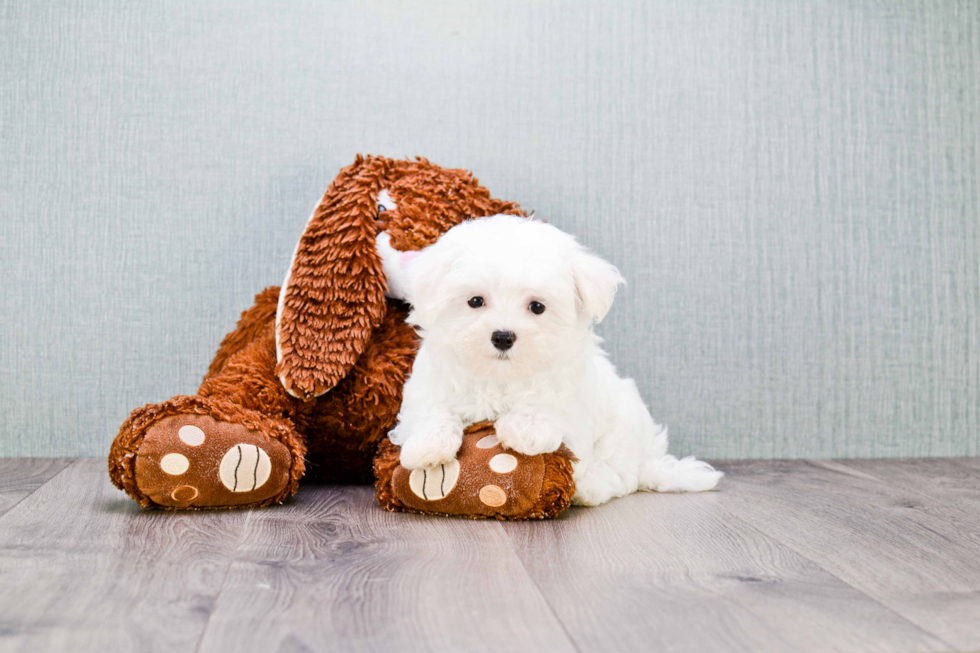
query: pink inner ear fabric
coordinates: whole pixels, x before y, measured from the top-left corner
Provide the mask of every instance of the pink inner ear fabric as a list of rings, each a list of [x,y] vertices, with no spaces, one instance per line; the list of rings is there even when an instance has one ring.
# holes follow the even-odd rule
[[[406,269],[411,261],[418,256],[420,252],[416,251],[408,251],[400,253],[400,265],[402,269]]]

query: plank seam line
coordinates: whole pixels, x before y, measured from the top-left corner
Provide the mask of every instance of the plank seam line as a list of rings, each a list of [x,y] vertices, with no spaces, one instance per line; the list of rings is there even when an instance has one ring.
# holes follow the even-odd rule
[[[232,567],[239,557],[239,553],[242,541],[247,531],[255,509],[254,508],[246,511],[241,530],[237,539],[233,553],[229,556],[229,560],[223,576],[208,614],[208,618],[201,631],[197,642],[194,648],[194,653],[199,653],[206,634],[210,626],[211,619],[222,597]]]
[[[75,466],[82,458],[74,458],[69,460],[60,470],[9,507],[3,515],[0,515],[0,524],[23,502],[64,472],[71,467]]]
[[[902,492],[908,492],[916,494],[937,502],[943,503],[947,500],[936,494],[931,493],[926,490],[903,486],[882,477],[864,472],[860,470],[854,470],[867,475],[877,481],[895,490]],[[937,460],[947,461],[962,470],[978,473],[977,471],[968,465],[957,464],[957,458],[934,458]],[[846,459],[834,461],[852,470]],[[951,525],[955,525],[952,521],[933,514],[932,516],[938,519],[942,520]],[[894,459],[895,461],[910,460],[916,459]]]
[[[957,467],[961,469],[969,471],[975,474],[980,474],[980,467],[976,467],[963,461],[969,459],[980,460],[980,458],[969,456],[965,457],[959,457],[943,458],[943,460],[949,461]]]
[[[764,536],[772,539],[822,570],[826,573],[881,607],[924,634],[933,638],[945,646],[951,651],[960,650],[948,642],[943,638],[929,630],[900,612],[855,586],[807,555],[778,536],[770,532],[762,526],[758,526],[734,512],[722,503],[716,503],[734,518]]]
[[[535,589],[560,627],[564,635],[575,651],[582,653],[582,651],[567,629],[565,624],[560,618],[554,608],[554,607],[524,563],[523,559],[515,547],[514,541],[509,534],[500,521],[498,521],[497,526],[503,533],[513,554],[517,560],[529,581]]]
[[[937,494],[934,494],[925,489],[903,486],[887,479],[882,477],[869,475],[874,480],[898,492],[908,492],[941,504],[946,504],[946,499]],[[954,528],[959,528],[952,517],[946,517],[929,511],[925,511],[927,515],[946,524]],[[951,461],[954,466],[964,470],[977,472],[967,465],[955,465],[955,459],[939,459]],[[943,539],[948,539],[946,536],[923,524],[919,525]],[[845,466],[851,468],[845,463],[838,463]],[[894,459],[897,461],[910,459]]]

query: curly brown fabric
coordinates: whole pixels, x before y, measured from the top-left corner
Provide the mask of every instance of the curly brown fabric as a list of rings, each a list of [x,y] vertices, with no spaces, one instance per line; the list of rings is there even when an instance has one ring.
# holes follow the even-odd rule
[[[377,445],[395,424],[402,397],[402,388],[411,368],[418,346],[418,339],[413,329],[404,322],[409,309],[403,304],[389,300],[385,316],[350,373],[330,392],[317,399],[310,418],[310,432],[331,435],[309,439],[310,477],[325,481],[372,483],[371,462]]]
[[[137,453],[147,433],[155,424],[168,417],[184,415],[207,415],[223,422],[238,424],[284,444],[293,456],[288,474],[290,479],[283,491],[260,502],[233,506],[210,506],[214,508],[233,507],[256,507],[277,503],[294,494],[305,471],[305,444],[287,420],[278,421],[230,402],[193,396],[177,396],[160,404],[148,405],[134,411],[121,427],[108,455],[109,475],[114,485],[128,494],[144,508],[153,507],[175,509],[154,502],[141,491],[137,482],[136,467]]]
[[[374,239],[381,230],[389,231],[393,248],[403,251],[420,249],[432,243],[449,228],[468,219],[502,213],[523,214],[517,204],[494,199],[468,171],[439,168],[420,158],[414,161],[358,156],[354,164],[341,170],[316,209],[300,241],[283,293],[277,324],[280,358],[276,372],[292,395],[308,399],[330,390],[350,371],[384,314],[385,279]],[[397,201],[396,210],[378,212],[377,197],[383,188]]]
[[[294,257],[283,293],[277,327],[281,355],[276,372],[292,395],[304,398],[319,396],[336,385],[353,366],[384,314],[385,278],[375,242],[376,197],[382,187],[384,161],[358,158],[355,164],[343,169],[327,191],[306,228]]]
[[[275,503],[293,494],[303,473],[327,482],[370,483],[375,452],[396,421],[405,382],[418,348],[418,337],[405,322],[409,307],[383,297],[386,282],[374,240],[381,230],[389,231],[392,246],[402,251],[424,248],[453,226],[471,218],[503,213],[525,215],[516,203],[494,199],[468,171],[438,167],[424,159],[396,160],[376,156],[358,157],[352,165],[341,170],[314,213],[298,245],[285,288],[264,289],[221,344],[196,396],[179,397],[135,410],[121,428],[108,456],[111,480],[144,506],[184,509],[244,507]],[[537,492],[539,508],[527,511],[528,518],[554,515],[566,506],[573,490],[569,458],[549,457]],[[237,493],[237,467],[228,484],[219,463],[225,452],[256,451],[265,447],[273,468],[264,486],[252,485],[253,493]],[[187,459],[186,472],[168,473],[162,459],[173,454]],[[387,190],[397,208],[379,213],[376,200],[381,189]],[[197,447],[179,435],[183,428],[200,429],[205,444]],[[258,465],[250,478],[258,479]]]
[[[467,170],[439,168],[422,157],[412,161],[390,161],[384,185],[398,205],[394,211],[387,211],[379,215],[378,227],[390,233],[392,247],[401,251],[421,249],[433,243],[450,228],[468,219],[501,214],[526,215],[517,204],[492,198],[488,190]]]
[[[556,452],[535,456],[525,456],[504,450],[500,445],[482,446],[476,443],[495,434],[492,423],[482,422],[465,428],[463,443],[457,455],[458,473],[435,467],[427,472],[436,474],[440,483],[435,484],[436,496],[417,493],[410,479],[424,470],[408,471],[399,465],[400,448],[386,439],[381,442],[374,463],[376,496],[380,506],[388,511],[462,517],[474,519],[493,518],[500,520],[527,520],[553,518],[570,506],[575,489],[572,464],[576,459],[564,445]],[[514,468],[495,471],[488,463],[495,457],[510,457]],[[450,485],[447,489],[444,482],[448,477]]]
[[[274,321],[280,289],[277,285],[265,289],[255,296],[255,305],[243,312],[235,330],[227,335],[222,341],[205,377],[205,381],[209,378],[219,373],[229,358],[252,342],[256,337]]]

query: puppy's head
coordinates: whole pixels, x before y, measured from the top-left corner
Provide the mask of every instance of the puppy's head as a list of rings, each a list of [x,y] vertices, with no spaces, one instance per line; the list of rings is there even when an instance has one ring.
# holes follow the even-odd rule
[[[624,280],[614,266],[584,249],[573,237],[541,221],[517,216],[499,215],[465,222],[449,230],[439,241],[424,250],[411,264],[413,307],[409,320],[420,329],[425,342],[475,373],[507,379],[521,378],[545,369],[580,351],[593,323],[601,320],[610,308],[617,288]]]

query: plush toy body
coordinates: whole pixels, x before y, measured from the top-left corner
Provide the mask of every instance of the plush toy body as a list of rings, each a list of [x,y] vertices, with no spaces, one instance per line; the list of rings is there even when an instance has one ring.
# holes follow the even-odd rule
[[[466,171],[440,168],[424,160],[394,160],[381,157],[361,157],[341,171],[314,212],[299,243],[283,287],[265,289],[222,343],[197,394],[138,408],[122,426],[108,456],[111,480],[144,507],[179,509],[254,507],[279,502],[295,493],[304,474],[337,483],[370,482],[377,449],[395,421],[418,344],[414,330],[404,322],[409,306],[386,296],[386,276],[376,240],[387,233],[386,244],[400,252],[420,250],[466,219],[504,213],[523,214],[515,203],[495,199]],[[548,486],[539,476],[520,475],[505,502],[491,489],[476,504],[460,495],[481,482],[476,492],[486,486],[482,463],[471,465],[461,453],[456,495],[463,515],[514,518],[551,516],[568,504],[570,479],[556,473]],[[378,481],[379,501],[387,508],[447,514],[445,498],[398,501],[388,481],[399,478],[388,457],[378,467],[387,471]],[[558,469],[562,461],[521,461],[515,468]]]

